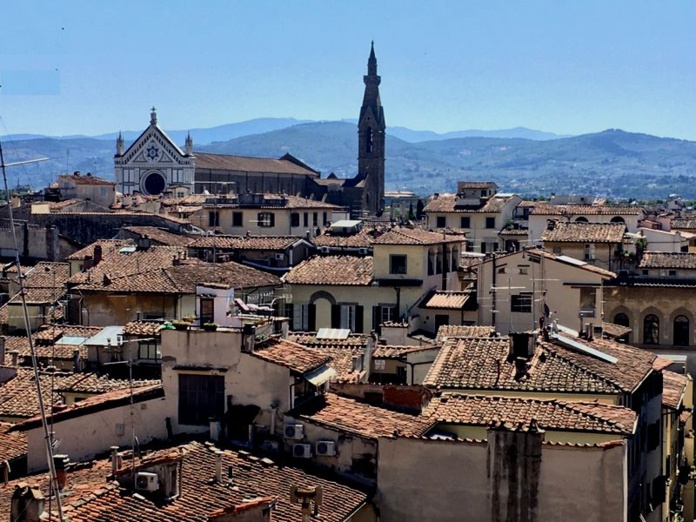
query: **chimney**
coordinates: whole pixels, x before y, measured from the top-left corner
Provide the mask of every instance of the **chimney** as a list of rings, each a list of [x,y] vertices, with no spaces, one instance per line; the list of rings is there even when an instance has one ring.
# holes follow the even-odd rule
[[[18,359],[19,353],[17,350],[13,350],[9,352],[9,353],[11,360],[11,366],[15,366],[14,367],[18,366]]]
[[[535,337],[533,333],[527,332],[511,332],[509,335],[510,343],[509,360],[514,360],[518,358],[530,359],[534,355],[535,341]]]
[[[215,453],[215,478],[218,483],[222,483],[222,451],[218,450]]]
[[[72,353],[73,359],[73,371],[78,374],[81,370],[80,365],[81,367],[80,361],[81,363],[80,350],[77,348],[75,348]]]
[[[556,221],[554,220],[547,220],[547,230],[554,230],[556,225]]]
[[[515,360],[515,380],[520,380],[527,376],[528,372],[528,359],[524,357],[517,357]]]
[[[112,476],[115,476],[120,467],[121,458],[118,452],[118,446],[110,446],[111,451],[112,471]]]
[[[65,490],[67,485],[67,467],[69,463],[69,459],[68,455],[62,454],[58,454],[53,456],[53,460],[56,473],[57,482],[59,491]]]
[[[227,480],[228,478],[228,484],[232,485],[234,482],[234,467],[231,465],[229,465],[228,468],[228,475]]]
[[[5,337],[3,336],[1,337],[0,338],[0,366],[5,365]]]
[[[585,337],[588,341],[592,341],[594,336],[594,324],[592,323],[586,323],[585,326]]]
[[[220,440],[221,424],[217,417],[210,417],[209,420],[210,436],[210,440],[214,441],[216,442]]]
[[[11,498],[11,511],[10,520],[13,522],[39,522],[44,512],[45,498],[39,489],[33,488],[25,483],[19,483],[15,488]]]
[[[92,266],[96,266],[97,265],[101,262],[102,258],[102,249],[101,245],[97,245],[94,247],[93,254],[93,259]]]

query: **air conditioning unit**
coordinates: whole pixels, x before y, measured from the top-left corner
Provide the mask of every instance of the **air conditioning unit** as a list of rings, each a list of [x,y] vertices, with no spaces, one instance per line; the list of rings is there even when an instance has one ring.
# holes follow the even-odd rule
[[[275,256],[274,256],[276,260],[280,261],[284,260],[285,256],[284,253],[275,253]]]
[[[302,424],[286,424],[284,427],[284,435],[286,439],[290,439],[299,440],[304,438],[304,428]]]
[[[298,443],[293,445],[293,456],[297,458],[311,458],[312,454],[312,448],[311,444],[303,443]]]
[[[137,472],[135,480],[135,490],[149,491],[151,492],[159,490],[159,482],[158,477],[156,473],[144,472]]]
[[[318,441],[315,446],[315,450],[317,455],[326,456],[332,456],[336,455],[335,441]]]
[[[329,254],[330,252],[330,247],[324,246],[318,248],[320,253]]]

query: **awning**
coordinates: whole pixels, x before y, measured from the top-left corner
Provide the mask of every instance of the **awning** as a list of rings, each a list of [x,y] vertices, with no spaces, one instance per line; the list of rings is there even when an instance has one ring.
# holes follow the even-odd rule
[[[336,375],[336,371],[334,369],[327,366],[323,366],[319,368],[303,374],[303,377],[310,382],[315,386],[319,386],[327,382]]]

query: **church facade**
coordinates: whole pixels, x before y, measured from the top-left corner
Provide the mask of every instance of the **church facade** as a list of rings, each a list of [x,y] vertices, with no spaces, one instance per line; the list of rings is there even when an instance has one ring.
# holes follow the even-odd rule
[[[193,143],[189,134],[183,149],[176,145],[158,125],[156,110],[152,109],[149,127],[126,149],[121,134],[117,140],[114,166],[117,190],[125,195],[137,193],[153,195],[184,189],[189,193],[201,193],[206,191],[212,194],[242,193],[269,193],[297,195],[348,208],[353,216],[380,215],[384,207],[385,161],[385,120],[379,92],[381,79],[377,72],[377,61],[372,44],[368,61],[367,73],[364,77],[365,90],[358,123],[358,173],[352,178],[337,178],[334,174],[322,179],[320,173],[290,154],[277,159],[267,158],[253,158],[193,151]]]

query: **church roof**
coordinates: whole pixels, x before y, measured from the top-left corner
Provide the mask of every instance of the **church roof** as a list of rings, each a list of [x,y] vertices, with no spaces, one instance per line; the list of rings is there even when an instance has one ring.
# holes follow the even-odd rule
[[[300,174],[314,177],[319,176],[317,172],[308,167],[304,167],[297,163],[287,158],[287,155],[280,159],[264,158],[256,158],[240,156],[195,152],[195,166],[197,170],[207,169],[210,170],[225,170],[245,172],[275,173],[286,174]]]

